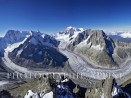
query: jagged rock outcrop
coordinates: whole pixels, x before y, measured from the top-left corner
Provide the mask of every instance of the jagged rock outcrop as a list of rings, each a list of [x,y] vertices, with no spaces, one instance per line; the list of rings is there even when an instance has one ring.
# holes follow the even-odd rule
[[[24,96],[29,96],[28,93],[29,95],[28,91],[31,93],[31,92],[35,92],[31,94],[34,95],[35,96],[36,95],[40,96],[41,93],[41,96],[49,92],[50,90],[51,92],[51,89],[48,78],[47,77],[43,77],[45,78],[36,79],[23,84],[20,86],[16,88],[9,90],[9,91],[13,97],[14,98],[29,98]]]
[[[85,98],[130,98],[130,95],[122,90],[121,87],[118,86],[114,78],[113,77],[109,77],[103,81],[99,83],[96,84],[98,85],[94,85],[96,86],[90,89],[87,89],[86,93],[85,94]]]
[[[5,90],[1,91],[0,92],[0,98],[13,98],[9,92]]]

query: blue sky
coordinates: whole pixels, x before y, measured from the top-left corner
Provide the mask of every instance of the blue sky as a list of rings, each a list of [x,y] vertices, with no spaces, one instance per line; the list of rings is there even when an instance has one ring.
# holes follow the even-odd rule
[[[130,29],[131,27],[131,0],[0,0],[0,33],[1,35],[5,33],[8,29],[29,30],[39,30],[46,33],[52,33],[56,32],[61,31],[67,27],[68,26],[82,27],[86,28],[99,29],[110,30],[108,31],[115,30],[123,30]]]

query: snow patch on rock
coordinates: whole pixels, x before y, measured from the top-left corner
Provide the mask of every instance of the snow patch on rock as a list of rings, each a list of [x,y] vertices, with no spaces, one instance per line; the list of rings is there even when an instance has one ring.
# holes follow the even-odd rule
[[[10,83],[7,81],[0,81],[0,86]]]
[[[26,98],[40,98],[38,94],[33,92],[30,90],[28,90],[28,93],[23,97]],[[50,97],[49,96],[49,98],[50,98]]]
[[[53,98],[53,92],[52,91],[50,92],[45,94],[42,98]]]
[[[16,57],[17,56],[18,56],[22,53],[23,49],[20,49],[17,53]]]

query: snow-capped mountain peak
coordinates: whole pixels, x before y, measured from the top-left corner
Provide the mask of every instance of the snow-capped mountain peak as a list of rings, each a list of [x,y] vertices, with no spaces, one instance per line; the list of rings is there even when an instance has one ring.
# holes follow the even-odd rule
[[[78,34],[79,33],[84,31],[84,29],[82,28],[77,28],[70,26],[68,27],[62,32],[57,33],[56,35],[56,39],[62,40],[60,39],[68,41],[71,39],[74,39]]]
[[[65,29],[68,30],[74,29],[75,30],[77,28],[70,26]]]
[[[58,47],[57,46],[59,43],[59,41],[58,41],[53,37],[47,34],[43,34],[39,32],[35,32],[33,31],[28,41],[30,44],[37,45],[42,45],[54,47]]]
[[[67,46],[69,43],[73,42],[78,35],[80,33],[84,31],[84,29],[82,28],[77,28],[70,26],[68,27],[62,32],[57,33],[55,36],[55,38],[61,42],[59,46],[61,47],[62,45],[63,48]]]
[[[78,28],[77,31],[84,31],[84,28]]]
[[[9,44],[15,43],[16,42],[21,41],[27,36],[25,35],[29,35],[29,33],[21,33],[20,31],[16,30],[9,30],[6,34],[3,39],[5,40],[3,41]]]
[[[78,28],[70,26],[66,28],[65,31],[67,33],[74,34],[76,32],[80,32],[81,30],[81,32],[85,30],[82,28]]]
[[[68,31],[70,30],[79,31],[84,31],[84,28],[78,28],[71,26],[68,27],[64,30]]]

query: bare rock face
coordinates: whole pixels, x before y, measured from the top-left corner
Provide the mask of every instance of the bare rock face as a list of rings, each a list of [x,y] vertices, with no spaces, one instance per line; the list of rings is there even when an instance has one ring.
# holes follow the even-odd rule
[[[87,41],[87,44],[89,44],[90,42],[91,46],[89,47],[92,47],[92,45],[96,46],[99,45],[102,49],[103,47],[103,51],[104,50],[110,55],[112,55],[114,47],[115,47],[113,40],[108,37],[102,30],[96,30],[92,31],[92,33]]]
[[[117,40],[116,42],[115,40],[115,45],[116,47],[114,51],[113,57],[115,61],[119,64],[123,63],[124,61],[125,63],[125,60],[130,58],[131,56],[131,43],[129,43],[121,42]]]
[[[86,90],[85,94],[85,98],[100,98],[104,98],[103,94],[103,82],[100,82],[98,83],[93,87],[89,89]],[[103,96],[103,97],[102,97],[102,96]]]
[[[112,93],[113,82],[113,78],[112,77],[108,77],[106,80],[98,83],[91,89],[87,89],[86,93],[85,94],[85,98],[112,98],[111,92]]]

